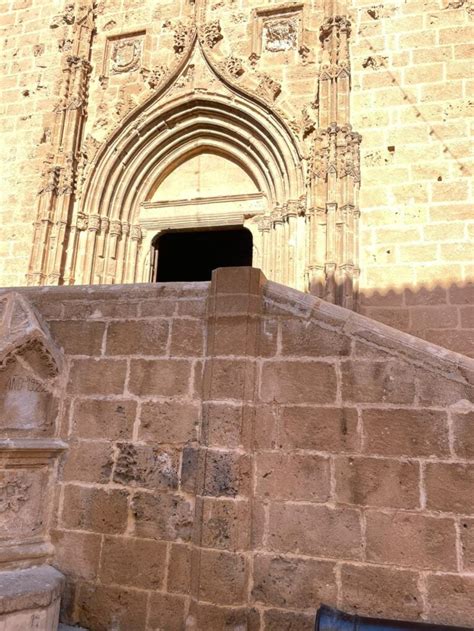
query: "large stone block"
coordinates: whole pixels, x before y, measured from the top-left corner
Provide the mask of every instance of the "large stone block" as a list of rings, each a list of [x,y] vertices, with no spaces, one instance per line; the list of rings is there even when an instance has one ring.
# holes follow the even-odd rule
[[[404,512],[384,513],[369,510],[366,514],[366,548],[367,560],[375,563],[443,571],[456,570],[457,566],[456,538],[455,525],[453,519],[441,519],[425,515]]]
[[[262,369],[260,392],[260,397],[264,402],[289,403],[299,403],[330,404],[336,402],[337,384],[335,368],[333,364],[314,361],[289,361],[264,361]]]
[[[133,394],[144,396],[149,395],[170,397],[188,394],[190,388],[191,372],[192,365],[190,361],[175,359],[167,359],[153,360],[137,359],[131,361],[131,369],[129,383],[129,389]]]
[[[337,599],[337,590],[334,571],[336,566],[331,562],[291,557],[259,555],[254,558],[254,583],[252,591],[252,595],[256,602],[279,607],[301,610],[314,608],[316,610],[321,603],[335,603]]]
[[[292,453],[288,454],[266,452],[256,455],[256,492],[257,496],[269,498],[273,500],[287,500],[315,502],[323,502],[328,500],[330,495],[330,463],[328,458],[317,455],[296,454]]]
[[[113,489],[97,488],[67,484],[64,489],[64,500],[61,521],[65,528],[91,531],[99,533],[112,533],[116,534],[123,533],[127,526],[128,504],[128,493],[119,489]]]
[[[299,504],[272,504],[270,508],[267,541],[266,548],[274,552],[298,554],[338,559],[362,559],[362,537],[359,511],[349,508],[343,507],[336,509],[321,505]]]
[[[133,532],[136,537],[149,538],[159,540],[173,541],[178,540],[187,541],[191,539],[193,524],[193,503],[189,500],[182,496],[169,493],[160,493],[138,492],[132,497],[131,508],[133,519]]]
[[[369,565],[356,565],[344,564],[341,569],[342,595],[340,606],[345,610],[363,615],[396,619],[420,620],[423,609],[423,601],[418,584],[419,575],[413,571]]]
[[[357,457],[338,457],[335,461],[336,495],[338,502],[364,506],[375,506],[391,508],[417,509],[420,505],[420,469],[418,463],[388,459]]]
[[[103,544],[100,570],[98,576],[102,584],[112,584],[141,589],[156,590],[162,590],[166,572],[166,560],[167,548],[165,543],[129,537],[115,537],[105,536]]]

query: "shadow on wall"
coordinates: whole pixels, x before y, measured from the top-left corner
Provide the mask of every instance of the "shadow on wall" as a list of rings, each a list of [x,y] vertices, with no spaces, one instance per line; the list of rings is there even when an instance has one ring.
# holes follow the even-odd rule
[[[473,357],[474,353],[474,283],[454,284],[448,285],[441,284],[431,287],[409,287],[385,290],[376,290],[364,289],[359,292],[358,312],[383,323],[454,351]]]

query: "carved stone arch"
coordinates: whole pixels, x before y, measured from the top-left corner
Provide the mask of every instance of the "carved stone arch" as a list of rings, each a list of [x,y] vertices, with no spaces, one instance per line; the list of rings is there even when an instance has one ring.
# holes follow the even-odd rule
[[[166,172],[195,152],[206,150],[226,157],[239,165],[256,182],[265,205],[256,213],[243,211],[242,215],[262,214],[270,216],[274,210],[304,198],[305,188],[302,158],[297,140],[281,118],[260,102],[234,93],[203,94],[192,91],[170,100],[156,98],[133,117],[129,118],[112,140],[99,154],[85,187],[79,214],[83,219],[85,230],[78,231],[70,259],[71,275],[75,282],[131,282],[149,279],[143,271],[143,259],[146,255],[142,246],[146,225],[141,219],[141,210],[150,198],[150,193]]]

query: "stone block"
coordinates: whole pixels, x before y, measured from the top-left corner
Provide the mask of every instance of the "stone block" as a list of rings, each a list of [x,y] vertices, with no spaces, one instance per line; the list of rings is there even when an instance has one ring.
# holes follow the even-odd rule
[[[140,423],[138,435],[140,440],[158,443],[177,444],[190,442],[194,439],[200,416],[200,407],[195,403],[178,401],[171,399],[166,401],[152,402],[144,402],[141,407]]]
[[[462,552],[462,567],[469,572],[474,571],[474,519],[461,519],[460,524],[460,532]]]
[[[362,541],[361,526],[358,511],[346,507],[334,509],[326,506],[305,504],[271,504],[270,508],[266,548],[274,552],[298,554],[338,559],[360,559],[362,555]]]
[[[91,439],[124,440],[132,437],[137,405],[135,401],[128,400],[80,399],[75,399],[72,418],[73,435],[79,438]]]
[[[77,598],[77,622],[88,629],[94,629],[98,631],[108,631],[116,627],[123,631],[145,631],[148,593],[144,591],[135,590],[89,583],[82,583],[79,588]]]
[[[240,404],[235,404],[220,402],[214,402],[210,403],[204,402],[202,407],[203,415],[202,433],[205,444],[211,447],[216,447],[235,448],[240,446],[244,440],[243,431],[244,431],[243,424],[245,416],[245,408]]]
[[[109,442],[103,441],[88,441],[80,440],[71,442],[67,451],[62,471],[62,478],[66,481],[74,481],[106,484],[110,479],[113,463],[113,447]]]
[[[64,350],[66,354],[73,355],[77,355],[96,356],[101,354],[103,340],[105,329],[105,324],[100,322],[80,321],[51,321],[49,325],[53,337]]]
[[[35,627],[26,623],[35,622],[30,610],[41,610],[35,612],[44,624],[49,617],[49,624],[42,627],[45,631],[54,631],[54,617],[52,621],[49,612],[45,614],[44,610],[51,606],[56,611],[64,584],[64,576],[56,569],[48,565],[43,565],[38,567],[0,572],[0,615],[5,616],[9,614],[21,614],[25,626],[17,626],[14,615],[7,624],[7,631],[10,627],[13,631],[34,631]],[[8,626],[13,622],[12,627]]]
[[[310,320],[304,320],[295,318],[283,320],[281,326],[281,354],[291,356],[304,356],[314,358],[326,356],[346,356],[350,354],[351,341],[349,337],[340,332],[321,327],[317,322]]]
[[[256,621],[258,618],[258,613],[254,612],[246,607],[243,608],[218,606],[206,603],[198,603],[191,601],[189,613],[186,619],[186,626],[192,629],[248,629],[248,631],[258,631],[259,627]]]
[[[180,481],[182,490],[191,493],[196,493],[198,477],[201,475],[204,468],[204,453],[194,446],[184,447],[182,454],[181,464]]]
[[[177,359],[148,360],[142,359],[131,360],[131,370],[129,382],[129,390],[134,394],[144,396],[150,395],[167,397],[185,395],[189,392],[191,376],[191,369],[192,365],[190,361]]]
[[[313,608],[316,610],[321,603],[336,603],[337,597],[337,590],[335,578],[335,564],[329,562],[291,557],[275,556],[257,554],[254,559],[254,567],[252,597],[256,602],[279,607],[300,610]]]
[[[269,609],[265,611],[263,618],[265,626],[264,628],[269,631],[281,631],[283,628],[286,631],[313,631],[314,627],[314,614],[306,614],[281,610],[275,609]]]
[[[189,541],[192,534],[194,511],[193,502],[177,494],[162,493],[138,492],[132,497],[131,510],[133,517],[133,524],[132,529],[134,536],[158,540],[173,541],[178,540]]]
[[[69,484],[64,487],[64,500],[61,520],[64,527],[79,530],[87,530],[99,533],[119,534],[124,532],[127,526],[128,506],[128,493],[122,490],[85,487]]]
[[[452,419],[454,438],[454,450],[458,457],[468,459],[474,459],[474,412],[467,412],[463,413],[452,413]]]
[[[324,502],[329,499],[330,491],[330,466],[329,459],[318,455],[269,453],[265,452],[256,455],[256,495],[274,500],[287,500],[317,502]]]
[[[342,408],[285,406],[281,410],[281,429],[279,437],[279,443],[283,449],[313,449],[319,451],[325,451],[333,453],[347,452],[355,452],[359,451],[360,439],[357,428],[358,422],[358,417],[356,408],[340,407]]]
[[[442,519],[424,515],[403,512],[387,513],[368,511],[366,515],[366,548],[367,560],[374,563],[395,565],[410,568],[415,568],[448,571],[456,570],[457,565],[455,525],[453,519]]]
[[[330,404],[336,402],[337,386],[335,368],[333,364],[314,361],[291,361],[263,361],[260,389],[260,399],[265,402],[288,403],[299,403]]]
[[[203,494],[217,497],[221,496],[232,497],[239,495],[247,495],[250,489],[250,462],[247,456],[237,452],[227,451],[208,450],[205,465],[205,474]]]
[[[418,585],[419,574],[413,571],[369,565],[359,565],[343,564],[341,569],[342,595],[340,602],[340,608],[351,613],[356,613],[362,616],[378,617],[419,621],[423,610],[423,600]]]
[[[213,270],[211,285],[211,293],[216,294],[249,294],[260,295],[263,286],[266,280],[261,270],[250,267],[224,267]]]
[[[462,576],[453,574],[430,574],[427,578],[427,596],[429,616],[431,620],[444,624],[464,626],[471,627],[474,619],[474,577],[471,575]]]
[[[209,371],[205,377],[205,381],[208,385],[208,398],[215,400],[247,400],[253,397],[253,387],[255,376],[255,367],[254,363],[248,360],[234,359],[213,359],[207,370]]]
[[[170,553],[168,566],[167,589],[169,592],[189,595],[191,582],[191,548],[185,544],[173,543],[170,547]]]
[[[201,517],[202,522],[201,529],[200,542],[204,547],[234,551],[240,550],[244,551],[248,549],[250,540],[250,508],[248,502],[242,501],[208,498],[203,498],[203,503]]]
[[[450,454],[449,447],[448,427],[446,413],[422,409],[412,410],[401,408],[397,409],[371,409],[362,411],[363,426],[365,438],[364,449],[365,453],[389,456],[428,457],[446,457]]]
[[[168,631],[181,631],[184,629],[186,605],[185,598],[177,595],[165,594],[154,592],[150,598],[150,609],[148,619],[148,628],[153,629],[162,629]]]
[[[87,395],[106,395],[121,394],[124,389],[127,364],[125,360],[98,359],[75,359],[72,364],[69,376],[68,392],[78,395],[82,394]]]
[[[413,403],[415,394],[414,371],[411,365],[393,361],[376,362],[360,361],[345,361],[341,363],[342,379],[342,397],[345,402],[370,403],[401,403],[406,404]]]
[[[203,550],[200,552],[199,595],[201,600],[218,605],[238,605],[246,602],[248,572],[244,555],[221,551]]]
[[[440,463],[426,463],[425,475],[426,503],[428,509],[442,511],[457,513],[467,515],[474,515],[474,464]]]
[[[68,576],[85,580],[94,580],[97,576],[99,563],[102,538],[100,534],[63,530],[58,529],[51,532],[51,541],[55,547],[54,564],[59,570]]]
[[[170,355],[173,357],[187,356],[188,357],[197,357],[202,356],[204,343],[204,326],[202,320],[194,319],[175,318],[172,322],[170,350]]]
[[[338,502],[364,506],[376,506],[390,508],[416,509],[420,506],[420,472],[418,463],[388,459],[357,457],[337,457],[335,461],[336,497]]]
[[[179,454],[177,450],[165,449],[137,443],[119,443],[115,466],[113,474],[113,481],[117,484],[133,487],[141,487],[153,490],[172,490],[178,488],[179,480]]]
[[[114,537],[106,536],[103,543],[100,572],[98,576],[101,583],[106,585],[111,584],[140,589],[157,590],[162,589],[166,571],[166,561],[167,547],[165,543],[154,541],[129,537]]]
[[[108,323],[106,346],[105,349],[105,355],[120,355],[124,356],[133,355],[152,355],[157,356],[166,354],[169,332],[169,324],[168,320],[162,319],[154,320],[136,320],[113,322]]]
[[[232,355],[233,356],[239,356],[254,355],[256,351],[257,335],[259,331],[260,323],[258,318],[249,316],[222,316],[211,320],[209,324],[208,347],[208,353],[211,351],[213,355],[220,356]]]

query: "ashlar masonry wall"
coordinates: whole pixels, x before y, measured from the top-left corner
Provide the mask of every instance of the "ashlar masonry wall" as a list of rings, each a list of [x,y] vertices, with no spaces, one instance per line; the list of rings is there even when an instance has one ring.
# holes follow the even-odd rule
[[[362,134],[361,155],[360,309],[366,315],[458,352],[473,354],[474,345],[473,330],[472,241],[473,237],[472,190],[473,158],[470,136],[473,107],[472,37],[474,6],[471,0],[387,0],[377,3],[366,0],[354,0],[351,4],[351,20],[355,27],[352,48],[352,116],[354,128]]]
[[[55,524],[51,534],[56,550],[54,564],[66,575],[68,585],[63,601],[63,620],[96,631],[146,631],[190,629],[312,630],[315,611],[322,602],[365,615],[471,626],[474,616],[474,456],[473,361],[316,298],[266,281],[257,269],[232,268],[215,271],[212,283],[32,289],[21,290],[48,322],[52,335],[68,356],[69,374],[61,436],[70,446],[63,460],[57,492]]]

